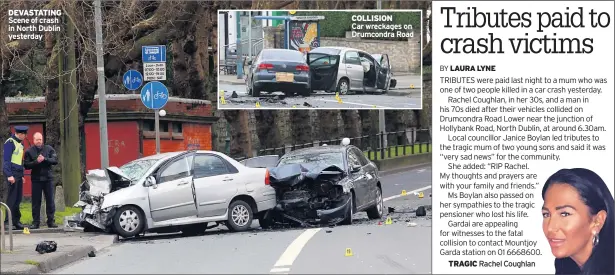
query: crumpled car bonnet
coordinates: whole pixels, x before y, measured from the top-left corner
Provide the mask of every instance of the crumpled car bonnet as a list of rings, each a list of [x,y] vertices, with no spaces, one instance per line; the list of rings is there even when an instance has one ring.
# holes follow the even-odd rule
[[[127,180],[130,178],[122,172],[118,167],[110,167],[105,170],[99,169],[89,170],[86,175],[87,183],[89,186],[89,194],[93,196],[101,196],[112,192],[116,188],[112,185],[117,181],[123,179]]]
[[[294,186],[306,179],[316,180],[325,177],[338,177],[343,175],[344,171],[336,165],[326,165],[314,163],[301,163],[299,164],[290,164],[272,168],[268,168],[271,182],[271,186],[282,185]]]

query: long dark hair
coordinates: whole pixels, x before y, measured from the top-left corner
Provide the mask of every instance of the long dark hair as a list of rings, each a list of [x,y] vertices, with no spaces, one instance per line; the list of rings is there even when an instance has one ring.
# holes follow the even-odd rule
[[[615,267],[614,263],[615,237],[614,221],[615,217],[614,202],[613,197],[606,184],[597,174],[590,170],[581,168],[573,169],[561,169],[548,178],[542,190],[542,197],[544,201],[546,190],[554,183],[562,183],[570,185],[576,189],[585,204],[589,207],[591,214],[595,215],[602,210],[607,212],[606,220],[598,236],[599,240],[598,244],[593,248],[591,256],[583,266],[578,273],[579,268],[570,257],[555,260],[556,274],[568,274],[575,273],[580,274],[614,274]]]

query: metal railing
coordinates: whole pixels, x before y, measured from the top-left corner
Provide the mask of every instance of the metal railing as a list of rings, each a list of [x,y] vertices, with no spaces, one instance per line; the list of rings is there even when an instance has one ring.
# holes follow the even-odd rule
[[[3,208],[5,208],[8,215],[8,222],[9,220],[8,226],[10,245],[10,249],[7,251],[13,251],[13,233],[12,214],[10,208],[5,203],[1,202],[0,203],[0,216],[1,220],[0,229],[0,246],[1,252],[5,252],[5,228],[4,223],[5,211],[3,211]]]
[[[379,160],[417,154],[428,153],[432,151],[431,145],[431,134],[429,129],[414,129],[392,132],[382,132],[371,135],[366,135],[350,138],[350,144],[355,146],[362,150],[370,160]],[[291,151],[305,148],[321,146],[325,144],[330,145],[340,145],[342,141],[343,137],[328,140],[318,141],[302,144],[293,144],[280,147],[263,149],[256,151],[256,156],[275,155],[281,156]],[[239,161],[247,159],[247,157],[234,158]]]

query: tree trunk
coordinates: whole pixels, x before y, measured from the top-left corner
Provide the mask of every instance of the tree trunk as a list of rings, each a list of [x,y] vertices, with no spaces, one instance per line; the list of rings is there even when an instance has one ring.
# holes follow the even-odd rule
[[[361,136],[361,131],[360,129],[361,123],[358,111],[356,110],[340,110],[344,124],[344,135],[345,137],[354,138]]]
[[[341,134],[338,127],[338,118],[339,110],[318,110],[318,115],[320,126],[320,133],[319,137],[321,141],[331,140],[338,139]]]
[[[3,143],[9,138],[10,134],[9,128],[8,113],[7,107],[5,99],[5,92],[9,89],[3,85],[7,82],[0,79],[0,139]],[[0,189],[0,199],[5,202],[7,197],[8,191],[7,185],[5,182],[4,175],[2,169],[0,169],[1,182]],[[3,146],[0,146],[0,155],[4,155]],[[0,160],[0,163],[3,163],[3,160]],[[5,75],[3,72],[2,77],[3,75],[3,79]],[[2,60],[2,61],[4,65],[4,60]]]
[[[71,205],[75,204],[79,199],[79,186],[81,182],[81,157],[79,147],[80,142],[79,133],[79,99],[76,85],[77,81],[75,45],[75,26],[71,19],[66,17],[66,41],[65,54],[60,55],[59,69],[65,74],[61,78],[63,81],[59,84],[62,86],[60,94],[60,102],[62,117],[61,123],[62,157],[62,176],[65,193],[65,203]],[[67,61],[64,62],[63,58]]]
[[[309,110],[293,110],[290,114],[291,131],[292,135],[291,137],[292,143],[297,144],[306,144],[311,142],[315,139],[311,138],[314,136],[312,127],[310,123],[310,115]]]
[[[280,111],[262,110],[255,110],[254,112],[257,123],[255,124],[257,134],[260,142],[261,149],[271,148],[275,148],[281,145],[281,141],[280,134],[278,130],[278,127],[274,127],[274,125],[279,125],[276,122],[277,113]]]
[[[250,132],[245,129],[247,125],[247,119],[245,118],[245,114],[241,114],[247,111],[231,110],[224,110],[224,116],[227,121],[230,125],[230,132],[231,137],[230,144],[230,156],[236,158],[240,158],[249,156],[250,145],[251,141],[250,136]]]

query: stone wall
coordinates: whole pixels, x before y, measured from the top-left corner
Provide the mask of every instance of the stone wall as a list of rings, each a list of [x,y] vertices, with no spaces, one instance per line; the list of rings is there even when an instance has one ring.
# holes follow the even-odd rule
[[[327,46],[331,47],[335,46],[342,47],[350,47],[365,51],[373,54],[382,53],[388,53],[393,72],[420,72],[421,58],[420,32],[415,32],[413,37],[405,41],[392,41],[368,40],[357,38],[351,38],[348,32],[346,38],[321,37],[320,42],[321,46]]]

